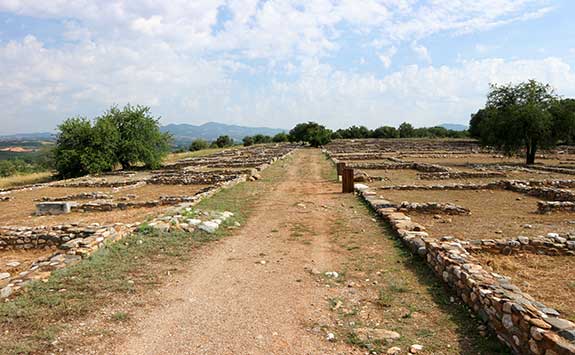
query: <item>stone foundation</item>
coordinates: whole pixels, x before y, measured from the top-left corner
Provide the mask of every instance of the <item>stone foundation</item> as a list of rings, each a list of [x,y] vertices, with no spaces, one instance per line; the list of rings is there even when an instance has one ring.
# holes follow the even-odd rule
[[[561,317],[557,311],[538,302],[510,282],[509,278],[484,270],[477,259],[467,251],[462,243],[452,238],[437,240],[428,237],[424,227],[411,221],[408,216],[382,204],[383,199],[377,196],[376,191],[363,186],[358,192],[371,207],[385,220],[391,224],[397,234],[409,249],[425,258],[428,264],[436,274],[458,294],[464,302],[480,316],[494,331],[499,339],[506,344],[517,354],[575,354],[575,324]]]

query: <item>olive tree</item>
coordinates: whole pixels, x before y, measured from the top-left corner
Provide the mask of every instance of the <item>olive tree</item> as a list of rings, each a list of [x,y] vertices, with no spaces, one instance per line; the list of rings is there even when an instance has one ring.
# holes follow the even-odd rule
[[[485,145],[493,146],[502,150],[509,155],[524,148],[526,164],[534,164],[537,149],[553,147],[562,136],[556,129],[558,121],[557,117],[552,114],[552,109],[557,103],[558,97],[549,85],[540,83],[534,80],[530,80],[516,85],[509,84],[503,85],[491,84],[484,112],[480,112],[473,117],[476,122],[470,122],[473,132],[479,132],[479,140]]]

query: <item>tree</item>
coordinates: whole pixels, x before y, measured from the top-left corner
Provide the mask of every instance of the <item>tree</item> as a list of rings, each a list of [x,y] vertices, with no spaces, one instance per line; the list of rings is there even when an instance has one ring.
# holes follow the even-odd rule
[[[532,80],[515,85],[490,85],[490,91],[487,97],[486,109],[489,113],[483,117],[479,125],[480,139],[483,144],[494,146],[509,154],[513,153],[522,148],[525,150],[526,164],[534,164],[536,152],[540,148],[549,148],[556,144],[561,137],[556,129],[558,121],[552,113],[552,108],[557,104],[558,98],[553,89],[548,85]]]
[[[119,135],[113,124],[108,120],[103,120],[97,123],[93,126],[88,119],[81,117],[74,117],[66,120],[58,127],[58,131],[56,145],[53,152],[55,167],[60,177],[65,178],[77,177],[91,173],[95,173],[112,170],[117,161],[117,157],[115,147],[117,143]]]
[[[410,124],[406,122],[404,122],[399,126],[398,130],[400,139],[401,138],[409,138],[414,137],[415,131],[414,127]]]
[[[398,130],[394,127],[388,126],[383,126],[378,128],[373,131],[372,136],[374,138],[398,138],[399,134]]]
[[[281,132],[277,134],[272,138],[272,141],[276,143],[285,142],[289,141],[289,138],[287,134],[283,132]]]
[[[216,147],[221,148],[232,146],[234,143],[233,139],[231,138],[227,135],[222,135],[218,137],[213,143]]]
[[[243,145],[247,147],[248,146],[250,146],[254,144],[254,140],[253,137],[249,136],[245,136],[243,139]]]
[[[315,122],[310,122],[304,123],[300,123],[290,130],[289,135],[289,140],[292,142],[308,142],[311,146],[318,147],[324,145],[330,142],[332,133],[330,130],[319,124]]]
[[[202,139],[197,139],[191,142],[189,149],[191,151],[198,151],[203,150],[209,148],[209,144],[206,140]]]
[[[259,134],[257,134],[253,136],[253,138],[254,144],[258,144],[271,143],[272,139],[270,136]]]
[[[372,133],[367,127],[363,126],[356,126],[354,125],[345,129],[341,129],[337,130],[341,137],[345,139],[354,139],[369,138],[372,134]]]
[[[119,133],[118,145],[116,148],[117,159],[123,168],[128,168],[137,163],[142,163],[149,168],[156,168],[160,166],[162,160],[169,151],[169,145],[171,141],[171,136],[167,133],[162,133],[159,128],[159,118],[155,118],[151,116],[149,107],[137,105],[133,106],[127,104],[121,111],[118,107],[114,106],[101,117],[96,120],[107,119],[111,120]]]
[[[550,111],[554,119],[554,135],[564,143],[571,144],[575,142],[575,99],[560,99],[551,107]]]
[[[489,110],[484,108],[483,109],[479,109],[476,113],[472,114],[471,113],[471,117],[469,125],[469,135],[473,138],[480,139],[481,135],[481,124],[486,118],[489,114]]]

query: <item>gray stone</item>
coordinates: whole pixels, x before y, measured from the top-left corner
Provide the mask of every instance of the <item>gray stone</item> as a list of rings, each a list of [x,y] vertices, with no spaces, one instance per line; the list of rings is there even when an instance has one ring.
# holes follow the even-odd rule
[[[13,292],[13,290],[11,286],[6,286],[0,290],[0,298],[6,298],[10,296]]]
[[[9,274],[11,273],[3,272],[1,273],[0,274],[0,280],[2,280],[10,278],[11,275]]]
[[[71,212],[71,207],[77,204],[70,202],[44,202],[36,204],[36,215],[51,215],[66,214]]]

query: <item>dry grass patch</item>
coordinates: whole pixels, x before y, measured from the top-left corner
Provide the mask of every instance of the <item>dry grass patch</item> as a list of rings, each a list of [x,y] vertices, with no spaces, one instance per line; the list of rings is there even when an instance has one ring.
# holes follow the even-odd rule
[[[40,172],[36,173],[21,175],[12,175],[14,176],[0,178],[0,189],[5,188],[9,188],[14,187],[31,184],[41,183],[50,181],[53,177],[53,172]]]
[[[509,256],[481,253],[477,255],[483,265],[487,266],[495,272],[512,278],[513,282],[524,291],[532,295],[537,300],[557,310],[565,317],[571,321],[575,321],[575,281],[575,258],[571,256],[551,256],[526,254],[514,256]]]

